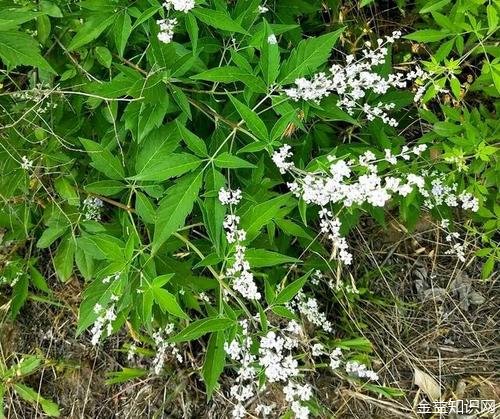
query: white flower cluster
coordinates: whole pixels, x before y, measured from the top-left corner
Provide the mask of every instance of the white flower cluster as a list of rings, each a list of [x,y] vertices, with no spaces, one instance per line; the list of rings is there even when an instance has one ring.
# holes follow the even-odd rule
[[[272,403],[269,405],[258,404],[255,408],[255,412],[257,415],[261,415],[264,417],[269,416],[272,412],[276,405],[275,403]]]
[[[295,82],[296,86],[285,90],[286,95],[296,101],[301,100],[312,100],[317,102],[333,93],[337,94],[339,98],[337,105],[351,115],[357,110],[361,110],[366,116],[369,121],[378,117],[391,126],[397,126],[397,121],[393,118],[389,117],[387,112],[396,106],[392,103],[371,105],[367,103],[361,104],[360,101],[367,97],[371,91],[378,95],[385,94],[391,87],[404,89],[409,81],[425,77],[424,72],[419,68],[405,74],[401,73],[390,75],[386,78],[379,75],[374,71],[374,67],[384,63],[388,52],[387,46],[392,43],[402,35],[398,30],[384,39],[378,39],[376,48],[372,50],[366,48],[362,52],[363,56],[358,60],[352,55],[347,55],[345,65],[334,64],[330,69],[330,74],[318,73],[310,80],[303,78],[298,78]],[[372,46],[367,42],[368,47]]]
[[[161,42],[165,43],[169,43],[172,41],[174,34],[174,29],[177,24],[177,19],[173,18],[169,18],[165,19],[161,19],[156,22],[159,26],[160,30],[158,34],[158,38]]]
[[[242,197],[242,193],[240,189],[232,190],[222,187],[219,191],[218,196],[219,201],[224,205],[236,205],[241,201]]]
[[[293,156],[289,145],[285,144],[273,154],[272,159],[281,173],[289,173],[296,179],[287,185],[294,195],[302,199],[306,203],[320,206],[319,214],[321,231],[326,234],[333,244],[334,252],[343,263],[348,264],[352,263],[352,255],[348,250],[347,241],[340,235],[341,221],[325,206],[333,204],[341,204],[343,209],[356,205],[370,204],[375,207],[384,207],[394,195],[405,197],[415,190],[424,198],[424,205],[429,208],[445,204],[451,207],[461,206],[465,210],[478,211],[479,203],[475,197],[468,193],[457,194],[457,185],[446,186],[444,176],[435,172],[431,174],[423,170],[421,175],[401,173],[397,176],[382,175],[378,173],[378,163],[387,162],[393,166],[400,160],[408,161],[414,156],[420,156],[427,148],[424,143],[411,148],[404,146],[399,154],[392,154],[391,150],[385,149],[383,158],[377,159],[373,152],[367,151],[356,160],[352,159],[347,161],[328,155],[329,169],[313,172],[307,172],[297,169],[292,162],[287,159]]]
[[[112,332],[112,322],[116,319],[115,306],[114,302],[118,300],[117,296],[113,295],[111,298],[112,304],[107,308],[102,307],[98,302],[94,307],[94,311],[98,316],[93,325],[91,329],[92,338],[91,339],[91,344],[95,346],[99,343],[99,341],[102,336],[105,329],[107,334],[106,337],[110,336]]]
[[[137,352],[137,346],[135,343],[131,343],[129,347],[127,353],[127,360],[130,362],[134,361],[135,356]]]
[[[83,206],[82,210],[84,218],[87,221],[91,220],[95,221],[99,221],[101,218],[101,211],[103,207],[103,201],[97,197],[88,196],[83,202]]]
[[[305,419],[309,418],[309,408],[301,404],[300,402],[309,401],[312,396],[312,388],[310,384],[299,384],[291,381],[284,387],[283,391],[285,395],[285,400],[291,403],[290,407],[295,416],[296,419]]]
[[[246,410],[243,403],[254,395],[257,381],[257,370],[254,365],[256,362],[256,356],[251,353],[252,340],[249,333],[247,320],[242,320],[240,324],[242,328],[241,337],[241,341],[234,340],[229,344],[225,342],[224,347],[226,352],[232,360],[239,362],[238,373],[235,384],[231,387],[230,392],[232,397],[236,402],[232,412],[232,417],[238,419],[246,417]]]
[[[163,368],[165,361],[165,357],[168,350],[170,350],[171,355],[175,356],[178,362],[181,363],[183,362],[183,358],[178,348],[174,344],[167,341],[167,337],[173,332],[174,328],[174,324],[167,324],[164,328],[157,331],[153,333],[153,339],[155,343],[157,348],[155,357],[152,363],[153,370],[156,375],[160,374]]]
[[[306,296],[301,290],[292,301],[288,303],[288,308],[295,311],[296,310],[306,318],[310,322],[316,326],[322,328],[325,332],[330,333],[333,331],[333,327],[331,323],[327,318],[325,313],[320,312],[318,302],[314,297]]]
[[[372,381],[378,381],[379,379],[378,374],[371,370],[367,369],[366,365],[362,364],[357,361],[347,361],[346,366],[345,364],[345,369],[348,374],[353,375],[360,378],[365,378]]]
[[[235,243],[234,262],[225,272],[225,276],[232,279],[232,287],[244,297],[250,300],[259,300],[261,295],[254,280],[254,276],[250,270],[250,265],[246,259],[245,253],[247,248],[241,244],[246,238],[246,232],[239,228],[240,217],[233,214],[228,214],[225,219],[223,225],[226,232],[226,238],[229,244]],[[241,199],[241,190],[232,191],[222,188],[219,192],[219,199],[222,204],[237,204]]]
[[[464,262],[466,261],[465,255],[466,247],[466,243],[461,243],[457,241],[460,237],[460,234],[456,232],[452,232],[446,236],[446,241],[450,243],[451,248],[445,251],[445,254],[450,255],[455,255],[459,261]]]
[[[464,262],[466,261],[465,254],[467,247],[467,242],[459,242],[460,238],[460,234],[457,232],[453,232],[449,231],[450,223],[449,219],[442,219],[440,225],[447,233],[445,240],[451,245],[450,249],[446,250],[445,254],[449,255],[453,255],[457,257],[459,261]]]
[[[327,235],[327,236],[331,241],[334,248],[337,253],[338,251],[338,256],[341,261],[347,265],[351,264],[352,260],[352,254],[348,250],[348,245],[346,239],[340,235],[340,231],[341,223],[338,217],[333,218],[333,213],[325,208],[322,208],[319,212],[321,232]]]
[[[292,350],[298,347],[299,343],[297,337],[302,331],[301,327],[293,320],[280,332],[270,331],[264,336],[260,338],[258,356],[251,354],[252,340],[249,334],[247,319],[240,322],[242,329],[240,341],[234,340],[229,344],[225,343],[225,349],[230,358],[239,363],[238,376],[230,391],[232,397],[236,402],[232,414],[233,418],[244,418],[247,413],[243,403],[255,395],[258,390],[258,376],[259,368],[262,368],[268,382],[282,382],[287,384],[283,387],[286,401],[291,402],[290,406],[297,418],[309,418],[309,409],[300,403],[309,400],[312,396],[312,388],[308,385],[298,384],[291,379],[299,375],[298,363],[292,354]],[[258,406],[254,413],[270,414],[272,407]]]
[[[275,331],[270,331],[260,340],[259,357],[259,363],[264,369],[265,376],[269,382],[287,381],[291,377],[298,375],[298,362],[293,357],[290,351],[294,348],[298,346],[298,342],[296,338],[285,335],[279,336]],[[286,350],[289,354],[284,354]]]
[[[294,168],[293,162],[287,162],[287,159],[293,156],[293,153],[289,150],[291,150],[291,146],[285,143],[279,150],[274,152],[272,156],[273,161],[278,168],[281,174],[285,174],[290,169]]]
[[[341,360],[342,352],[341,348],[335,348],[329,355],[330,360],[330,364],[329,364],[331,369],[334,370],[338,369],[341,365]]]
[[[195,0],[166,0],[163,4],[164,7],[168,10],[174,9],[174,10],[182,12],[187,13],[195,7]]]
[[[57,103],[50,101],[45,100],[53,93],[59,90],[55,87],[51,87],[50,85],[43,83],[37,83],[34,88],[28,90],[12,92],[12,98],[18,99],[22,101],[29,101],[37,104],[36,114],[43,114],[52,109],[57,108]]]
[[[33,161],[28,159],[27,156],[22,156],[22,160],[21,165],[20,165],[22,169],[28,171],[32,169],[33,167]]]
[[[460,194],[457,194],[458,185],[455,183],[451,185],[446,185],[444,177],[435,173],[430,176],[438,176],[431,180],[431,184],[432,188],[428,191],[422,188],[420,192],[426,199],[424,203],[426,207],[431,209],[440,205],[445,205],[449,207],[457,207],[461,206],[462,209],[477,212],[479,209],[479,201],[472,194],[464,192]]]

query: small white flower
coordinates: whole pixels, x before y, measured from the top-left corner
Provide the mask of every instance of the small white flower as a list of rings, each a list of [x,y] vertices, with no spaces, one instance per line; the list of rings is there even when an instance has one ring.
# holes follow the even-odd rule
[[[27,171],[32,169],[33,167],[33,161],[28,159],[27,156],[22,156],[21,168]]]
[[[223,186],[219,191],[218,197],[220,202],[224,205],[236,205],[241,201],[242,197],[242,193],[240,189],[233,190],[229,189],[226,190]]]
[[[172,41],[174,33],[174,29],[177,24],[177,19],[173,18],[169,19],[165,19],[157,20],[157,23],[160,27],[160,31],[158,34],[158,38],[161,42],[165,43],[169,43]]]
[[[278,42],[277,38],[276,38],[275,34],[272,34],[268,36],[267,40],[268,44],[272,45],[276,45]]]
[[[258,12],[261,14],[263,14],[269,11],[269,9],[265,6],[259,5],[258,8]]]
[[[379,381],[379,376],[374,371],[367,369],[366,365],[362,364],[357,361],[348,361],[345,366],[346,372],[349,374],[356,376],[360,378],[366,378],[372,381]]]
[[[104,205],[102,200],[98,198],[92,196],[88,196],[83,202],[82,212],[85,220],[90,221],[88,220],[99,221],[101,218],[101,212]],[[106,278],[102,281],[105,283]]]
[[[163,5],[168,11],[172,8],[177,11],[181,11],[182,12],[187,13],[195,7],[195,1],[193,0],[166,0],[163,4]]]

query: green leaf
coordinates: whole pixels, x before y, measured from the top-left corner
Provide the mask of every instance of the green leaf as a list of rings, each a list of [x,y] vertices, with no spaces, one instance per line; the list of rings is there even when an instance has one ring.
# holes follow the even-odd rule
[[[176,126],[173,124],[168,124],[152,131],[142,142],[139,153],[136,159],[135,166],[136,173],[146,172],[153,169],[170,155],[178,146],[180,140],[180,136]]]
[[[100,64],[109,69],[111,66],[112,61],[112,57],[111,53],[108,48],[100,46],[99,46],[95,48],[95,50],[96,58]]]
[[[136,190],[136,200],[135,207],[136,211],[139,216],[144,222],[154,224],[156,217],[156,212],[154,207],[149,198],[144,194]]]
[[[73,51],[91,42],[99,37],[101,33],[109,27],[113,23],[116,18],[116,15],[94,15],[87,20],[80,28],[67,47],[69,51]]]
[[[21,273],[21,274],[17,281],[13,287],[13,291],[10,306],[11,317],[15,318],[24,304],[28,296],[28,289],[29,283],[28,276]]]
[[[360,7],[364,7],[368,5],[369,5],[375,1],[373,0],[361,0],[359,6]]]
[[[224,368],[226,353],[224,347],[225,340],[223,332],[215,332],[210,337],[207,349],[206,351],[204,363],[202,369],[202,376],[206,386],[207,398],[210,400],[214,391],[217,386],[219,378]]]
[[[180,134],[184,142],[192,152],[201,157],[207,157],[208,153],[206,145],[204,141],[185,127],[178,119],[176,122]]]
[[[89,184],[84,187],[86,191],[100,195],[107,196],[112,196],[118,194],[126,188],[125,184],[119,181],[115,180],[105,180],[101,181],[94,182]]]
[[[126,11],[122,11],[116,18],[113,28],[114,42],[120,57],[123,57],[123,55],[127,42],[132,30],[131,21],[130,17]]]
[[[97,170],[103,173],[111,179],[118,180],[123,179],[125,175],[124,170],[120,161],[118,158],[100,144],[86,139],[79,139],[88,153],[92,161],[92,166]]]
[[[304,228],[297,224],[292,221],[284,219],[278,219],[274,221],[276,224],[283,232],[292,237],[300,237],[311,240],[314,238],[304,230]]]
[[[124,245],[122,241],[112,236],[105,234],[97,234],[95,235],[85,234],[77,239],[77,246],[83,250],[87,255],[98,260],[103,260],[120,261],[124,260]]]
[[[41,11],[46,14],[52,17],[60,18],[64,16],[63,15],[60,9],[57,5],[50,1],[46,0],[41,0],[39,3]]]
[[[206,24],[215,28],[225,30],[231,32],[235,32],[245,34],[248,32],[240,26],[240,24],[233,20],[227,13],[205,8],[197,7],[192,10],[192,12],[197,19]]]
[[[178,303],[175,297],[171,293],[164,289],[156,286],[151,288],[153,297],[156,302],[160,307],[163,312],[168,312],[173,315],[185,319],[190,319],[184,312]]]
[[[460,82],[455,76],[451,76],[450,83],[451,90],[454,96],[458,99],[460,99],[461,91],[461,86]]]
[[[191,42],[193,52],[194,54],[197,50],[198,42],[198,38],[199,28],[195,17],[190,13],[189,12],[186,16],[185,21],[186,29],[189,35]]]
[[[109,385],[120,384],[134,379],[143,377],[147,375],[148,371],[144,369],[138,368],[124,368],[119,371],[111,371],[106,373],[107,378],[104,384]]]
[[[54,186],[58,194],[67,201],[69,205],[75,206],[79,206],[80,201],[79,197],[71,181],[68,178],[62,177],[55,180]]]
[[[267,89],[265,83],[257,77],[246,70],[232,66],[224,66],[222,67],[213,68],[193,76],[190,77],[195,80],[201,80],[224,83],[241,82],[256,92],[265,92]]]
[[[274,35],[271,28],[268,23],[264,19],[265,31],[266,29],[265,35],[262,41],[261,48],[260,66],[261,70],[264,80],[268,86],[275,82],[279,74],[280,56],[279,48],[278,44],[270,43],[268,41],[268,36]]]
[[[68,280],[71,275],[73,271],[74,257],[76,246],[75,240],[71,234],[69,234],[63,238],[60,243],[53,260],[54,267],[57,275],[62,281]]]
[[[451,2],[451,0],[440,0],[436,1],[434,0],[430,0],[432,1],[426,3],[425,6],[420,9],[419,14],[423,14],[439,10]]]
[[[223,152],[214,159],[214,163],[217,167],[222,168],[255,168],[256,166],[251,163],[236,156],[232,155],[227,152]]]
[[[42,291],[46,293],[50,293],[50,290],[45,279],[41,273],[34,267],[30,265],[30,275],[31,283],[37,288]]]
[[[16,393],[24,400],[35,406],[40,403],[42,409],[47,416],[54,417],[60,417],[60,412],[57,404],[53,402],[42,397],[38,392],[27,386],[19,383],[14,383],[13,387]]]
[[[290,205],[292,201],[288,195],[282,195],[258,204],[251,207],[241,218],[241,226],[247,233],[247,239],[252,240],[257,234],[262,227],[278,217],[279,212],[286,206]]]
[[[141,142],[154,128],[158,128],[162,123],[168,108],[169,101],[168,100],[168,94],[162,100],[151,103],[142,103],[139,113],[138,120],[138,142]]]
[[[37,17],[37,37],[41,44],[45,45],[46,42],[50,35],[51,29],[51,25],[49,17],[45,15],[44,15]]]
[[[158,209],[154,232],[153,246],[152,253],[156,253],[160,247],[176,230],[184,225],[186,217],[191,213],[194,202],[198,196],[202,181],[202,172],[184,176],[177,181],[175,185],[171,187],[167,190],[165,198],[162,200]]]
[[[52,243],[64,234],[68,228],[68,226],[63,224],[55,224],[51,225],[46,229],[44,231],[37,242],[36,246],[41,249],[49,247]]]
[[[271,251],[263,249],[248,249],[246,252],[246,257],[251,266],[256,268],[273,266],[288,263],[300,263],[302,260]]]
[[[280,75],[280,84],[286,84],[292,82],[299,77],[311,74],[327,61],[330,56],[332,48],[345,28],[342,28],[333,32],[317,37],[310,38],[306,40],[302,40],[296,48],[291,52],[290,56],[282,67]]]
[[[234,321],[228,318],[204,318],[196,321],[192,323],[176,335],[169,339],[169,342],[176,343],[194,340],[208,333],[212,332],[216,332],[223,331],[236,323]]]
[[[17,364],[12,366],[9,371],[11,371],[15,375],[29,375],[37,370],[41,363],[41,358],[37,356],[33,355],[27,355],[20,360]]]
[[[173,177],[176,177],[188,172],[198,167],[202,161],[197,157],[191,154],[185,153],[171,153],[165,156],[156,155],[158,159],[150,160],[147,165],[144,166],[138,174],[130,178],[134,180],[163,181]]]
[[[277,305],[281,305],[289,301],[296,296],[299,291],[301,290],[312,271],[310,271],[304,275],[287,286],[277,295],[273,303],[273,304]]]
[[[10,68],[14,68],[20,65],[33,66],[51,73],[56,74],[54,70],[44,58],[40,55],[39,48],[37,41],[30,36],[24,33],[12,31],[0,31],[0,57],[5,64]]]
[[[432,29],[425,29],[423,30],[419,30],[407,35],[403,36],[403,38],[419,42],[427,43],[432,42],[436,42],[441,40],[449,36],[449,31],[444,31]]]
[[[158,5],[154,6],[151,7],[142,12],[141,14],[134,23],[132,30],[135,29],[144,22],[145,22],[162,9],[162,7],[159,3]]]
[[[178,106],[186,115],[189,120],[193,119],[192,118],[190,103],[188,98],[186,94],[179,88],[173,85],[170,86],[172,93],[172,97]]]
[[[242,118],[245,122],[247,126],[260,140],[267,141],[269,137],[269,133],[265,124],[255,111],[254,111],[231,95],[228,95],[231,101]]]
[[[493,33],[498,30],[498,16],[497,11],[495,6],[491,4],[490,3],[487,7],[487,11],[488,29],[489,27],[488,34],[489,34]]]
[[[32,20],[42,15],[42,13],[30,10],[26,8],[12,8],[13,4],[10,4],[5,2],[2,6],[2,13],[0,17],[0,31],[4,31],[8,30],[15,29],[19,26],[24,23]]]
[[[433,129],[435,133],[442,137],[449,137],[458,133],[462,131],[463,127],[450,122],[444,121],[440,121],[436,123],[435,122]]]

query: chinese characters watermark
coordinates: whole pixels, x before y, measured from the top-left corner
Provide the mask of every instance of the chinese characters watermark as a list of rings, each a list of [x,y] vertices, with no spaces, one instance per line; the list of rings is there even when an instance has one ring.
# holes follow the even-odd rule
[[[424,399],[417,406],[417,412],[421,414],[444,414],[448,415],[453,413],[466,415],[477,414],[489,414],[487,413],[495,414],[497,407],[495,400],[481,400],[477,399],[463,400],[461,399],[445,401],[439,401],[429,402]]]

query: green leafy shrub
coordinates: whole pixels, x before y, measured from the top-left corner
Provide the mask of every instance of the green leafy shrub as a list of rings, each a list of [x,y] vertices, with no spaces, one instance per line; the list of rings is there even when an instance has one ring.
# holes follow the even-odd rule
[[[340,2],[330,1],[328,17],[318,15],[323,2],[278,1],[264,5],[255,0],[221,1],[123,1],[85,0],[81,2],[0,2],[1,116],[0,136],[3,245],[8,249],[1,276],[10,292],[10,314],[16,317],[32,291],[51,299],[51,282],[81,278],[86,283],[79,312],[78,333],[91,332],[94,345],[126,326],[135,341],[128,348],[132,357],[145,348],[153,348],[153,373],[161,374],[167,353],[182,363],[182,344],[198,339],[203,344],[206,359],[200,372],[209,398],[218,387],[219,377],[227,366],[237,377],[230,391],[236,418],[245,416],[244,403],[268,383],[279,382],[292,412],[299,418],[323,412],[307,383],[308,368],[328,368],[352,382],[379,381],[378,375],[369,369],[371,345],[363,339],[339,338],[326,312],[341,298],[364,298],[348,271],[357,257],[348,244],[361,218],[370,217],[385,228],[388,212],[401,218],[411,231],[423,211],[434,215],[450,243],[446,251],[463,260],[466,244],[452,225],[459,206],[474,220],[468,227],[484,244],[477,256],[486,258],[484,277],[490,276],[499,253],[494,234],[498,226],[498,127],[499,61],[495,37],[498,27],[498,4],[481,1],[419,2],[420,21],[415,32],[403,36],[397,31],[378,35],[335,18],[342,12]],[[128,368],[110,375],[110,384],[143,376],[146,371]],[[379,382],[365,387],[390,397],[398,393]],[[359,7],[374,8],[376,2],[362,1]],[[314,334],[302,327],[302,323],[313,324]],[[265,414],[268,405],[256,409]]]

